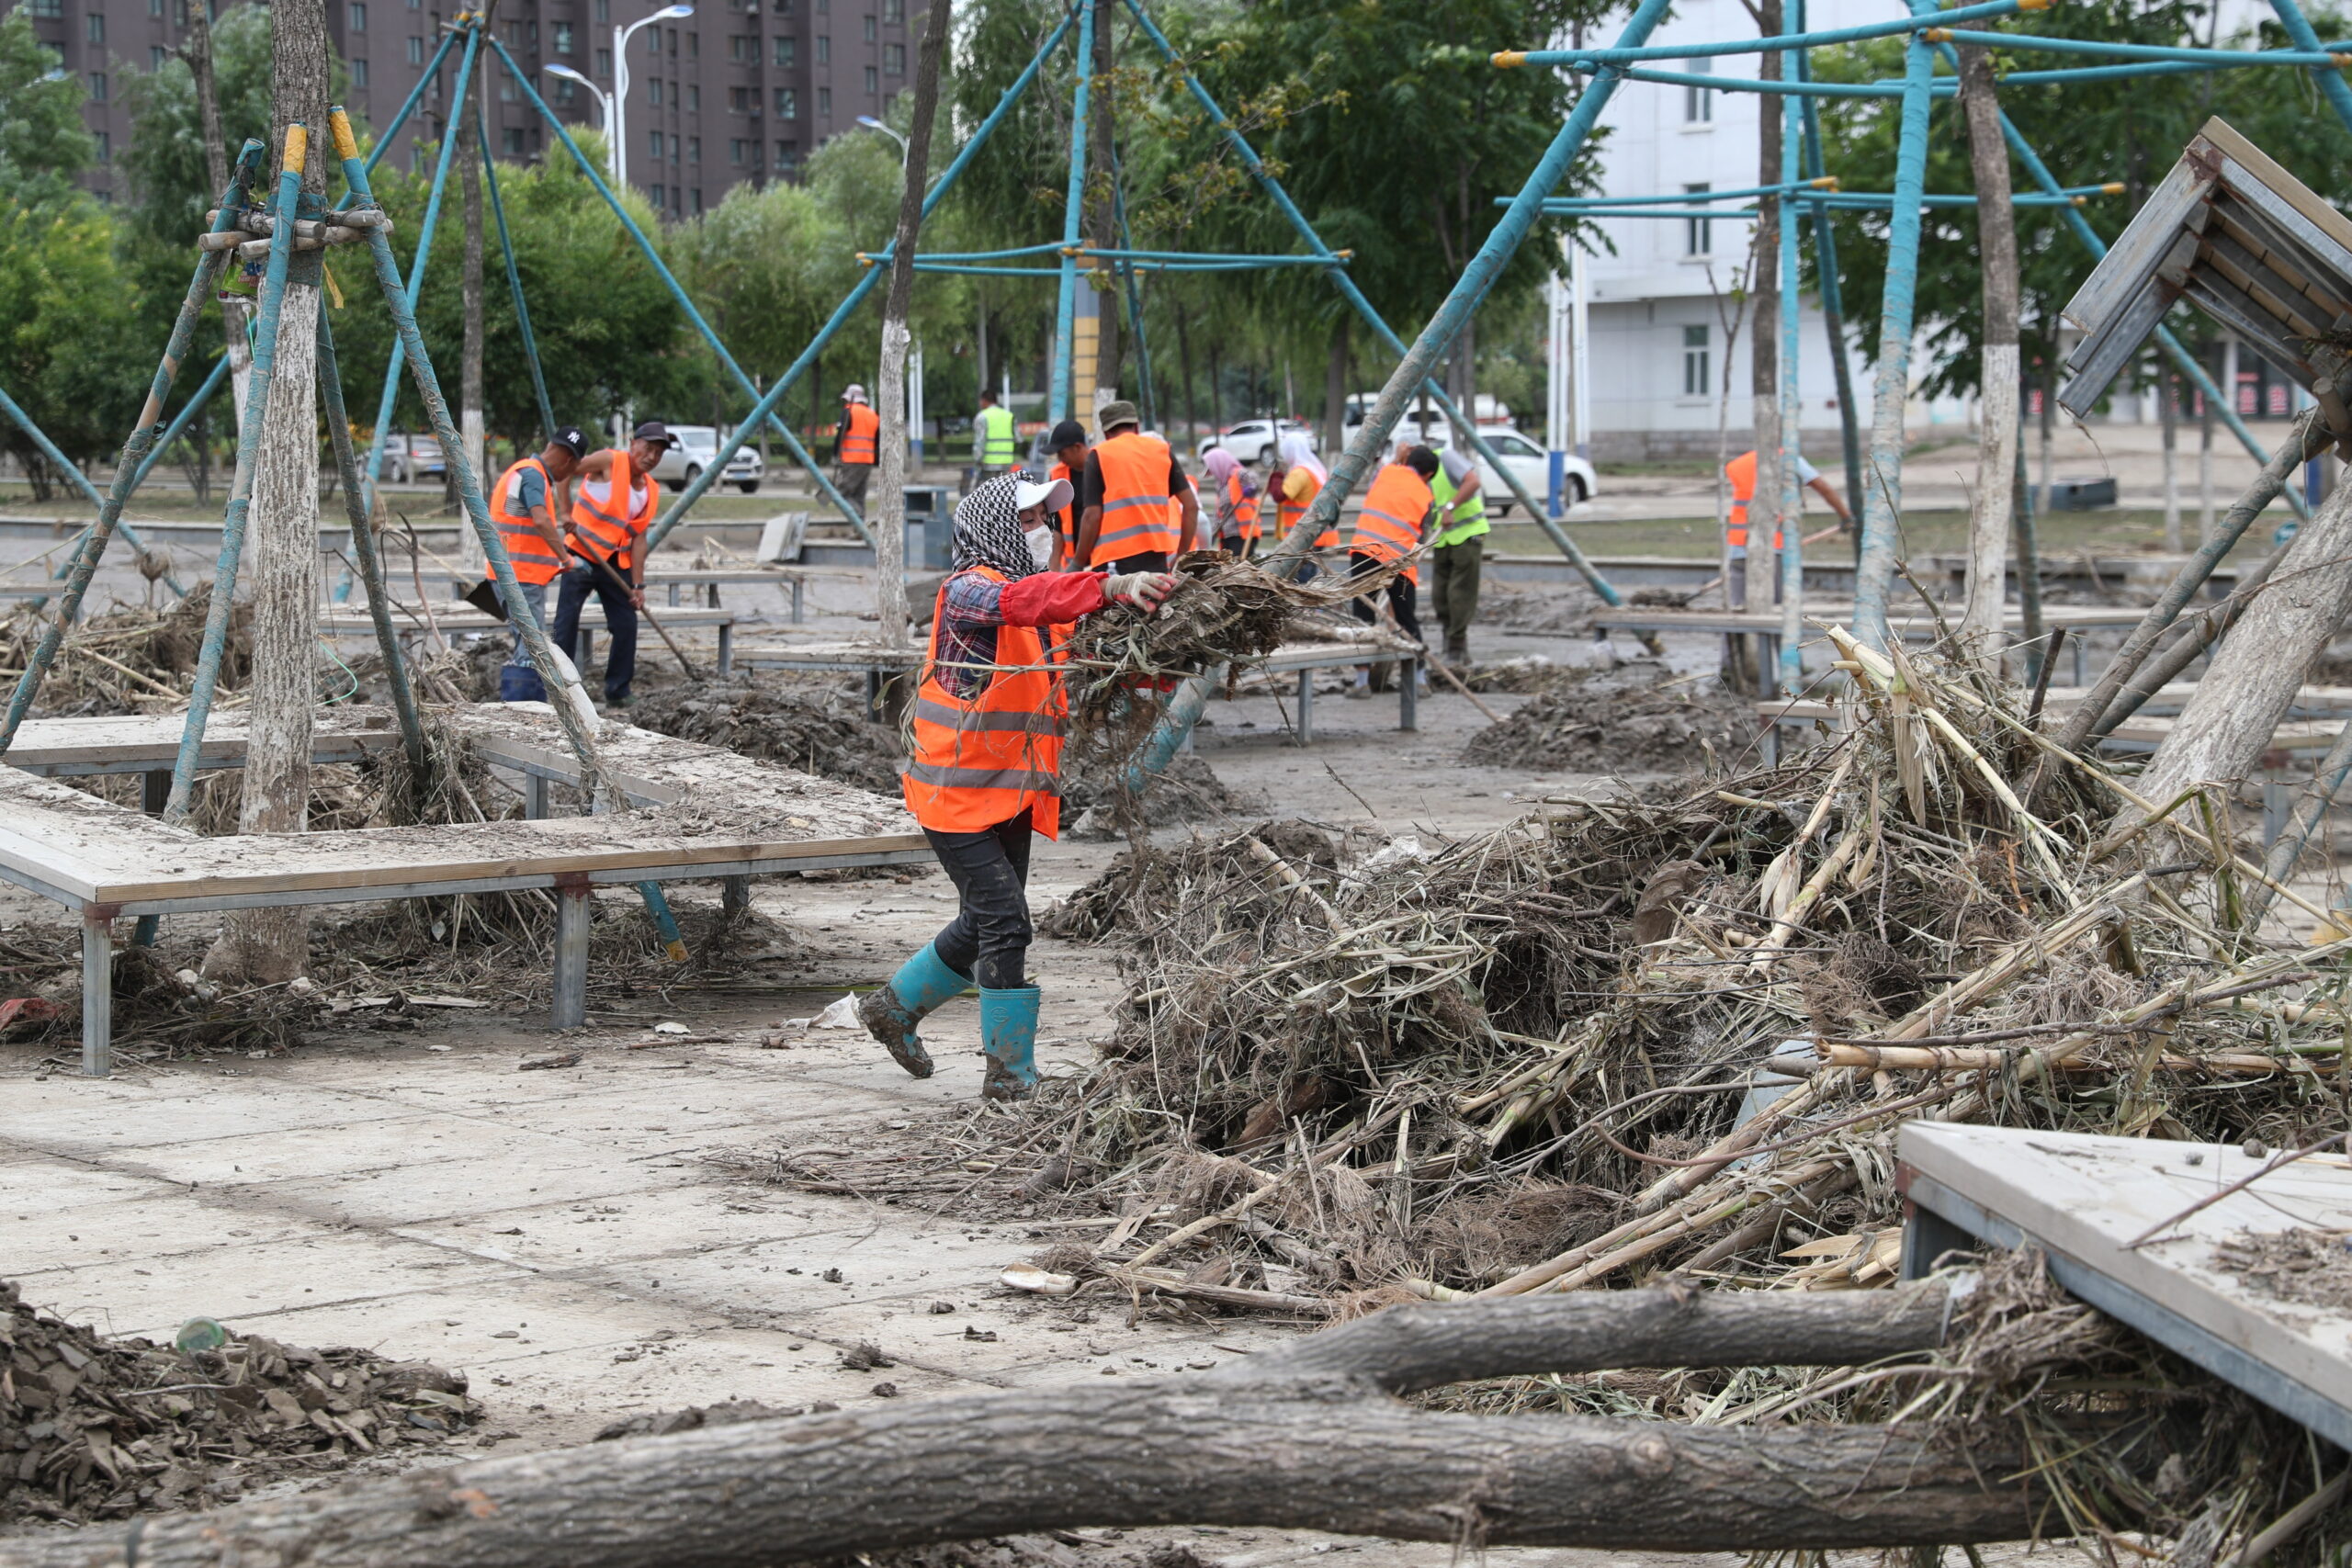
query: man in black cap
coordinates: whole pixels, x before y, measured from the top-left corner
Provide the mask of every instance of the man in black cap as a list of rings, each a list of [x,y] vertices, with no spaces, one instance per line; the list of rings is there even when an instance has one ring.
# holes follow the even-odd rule
[[[562,488],[586,450],[586,436],[577,427],[563,427],[537,456],[522,458],[503,472],[489,496],[489,513],[513,566],[525,603],[503,604],[508,621],[518,623],[526,615],[533,624],[545,625],[546,586],[562,572],[569,554],[560,517],[563,515]],[[544,701],[547,697],[539,674],[531,665],[519,628],[500,675],[500,699],[506,702]],[[494,571],[486,570],[485,580],[494,579]]]
[[[1058,540],[1055,569],[1066,570],[1074,568],[1079,511],[1074,496],[1086,466],[1088,446],[1084,427],[1074,420],[1063,420],[1051,434],[1048,444],[1056,460],[1049,470],[1048,480],[1067,480],[1070,486],[1070,499],[1053,514]]]
[[[659,512],[660,491],[652,471],[674,440],[661,421],[649,421],[637,425],[628,448],[599,450],[580,462],[570,518],[571,562],[560,581],[553,637],[557,645],[575,657],[580,616],[592,594],[603,607],[608,636],[604,687],[608,706],[630,707],[638,635],[637,612],[642,608],[647,551],[643,537]]]

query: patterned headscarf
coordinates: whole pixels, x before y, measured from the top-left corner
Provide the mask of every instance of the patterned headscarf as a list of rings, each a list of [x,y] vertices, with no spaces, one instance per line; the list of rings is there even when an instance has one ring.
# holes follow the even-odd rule
[[[1018,580],[1037,572],[1019,513],[1015,489],[1026,477],[1017,470],[983,482],[963,498],[955,508],[952,563],[957,571],[985,565],[997,570],[1010,580]]]

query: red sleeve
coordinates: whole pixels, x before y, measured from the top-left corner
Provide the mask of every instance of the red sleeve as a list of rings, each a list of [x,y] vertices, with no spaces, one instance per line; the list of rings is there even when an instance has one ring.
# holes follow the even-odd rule
[[[999,595],[1001,624],[1028,626],[1067,624],[1105,607],[1104,577],[1096,573],[1040,572],[1006,585]]]

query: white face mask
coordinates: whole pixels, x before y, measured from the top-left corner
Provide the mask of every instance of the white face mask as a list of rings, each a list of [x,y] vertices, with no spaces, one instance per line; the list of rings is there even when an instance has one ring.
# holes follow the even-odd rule
[[[1047,569],[1052,561],[1056,540],[1053,530],[1049,527],[1040,526],[1026,531],[1024,536],[1035,566],[1041,570]]]

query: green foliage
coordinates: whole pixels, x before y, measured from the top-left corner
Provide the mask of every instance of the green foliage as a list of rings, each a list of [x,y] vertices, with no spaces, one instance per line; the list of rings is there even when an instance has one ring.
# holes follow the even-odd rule
[[[67,457],[81,465],[119,447],[138,408],[159,342],[140,366],[134,316],[122,309],[130,291],[113,246],[113,225],[106,210],[85,196],[28,203],[0,202],[0,382]],[[32,443],[10,423],[0,426],[0,443],[22,461],[34,454]]]
[[[34,31],[28,8],[20,6],[0,18],[0,203],[25,203],[62,197],[71,191],[73,179],[95,161],[95,143],[82,121],[83,85],[71,75],[57,74],[61,58],[40,42]]]
[[[2263,68],[2002,88],[2001,105],[2062,186],[2121,182],[2122,194],[2091,197],[2072,211],[2111,245],[2209,115],[2226,118],[2319,193],[2340,204],[2352,199],[2352,137],[2323,99],[2308,71]],[[1917,304],[1928,355],[1914,372],[1929,393],[1972,392],[1980,382],[1981,295],[1973,209],[1930,209],[1923,224]],[[2050,208],[2018,208],[2018,220],[2025,358],[2029,367],[2053,360],[2059,311],[2095,265],[2062,210]],[[2211,11],[2199,0],[2082,0],[2044,19],[2018,17],[2017,30],[2048,30],[2074,38],[2169,45],[2214,42]],[[1890,190],[1894,177],[1899,101],[1826,99],[1822,112],[1826,167],[1849,189]],[[1843,304],[1868,355],[1877,354],[1889,217],[1845,212],[1836,220]],[[1957,105],[1946,98],[1932,109],[1927,190],[1965,193],[1973,189],[1964,128]],[[1815,55],[1816,74],[1833,81],[1899,79],[1903,45],[1887,40]],[[2101,62],[2039,52],[1999,51],[1995,64],[2002,72]],[[2191,344],[2213,335],[2209,321],[2184,307],[2171,323]],[[2257,37],[2219,40],[2224,47],[2290,47],[2274,24]],[[2323,38],[2343,37],[2345,19],[2316,13],[2312,21]],[[2013,154],[2011,179],[2019,193],[2038,188]]]

